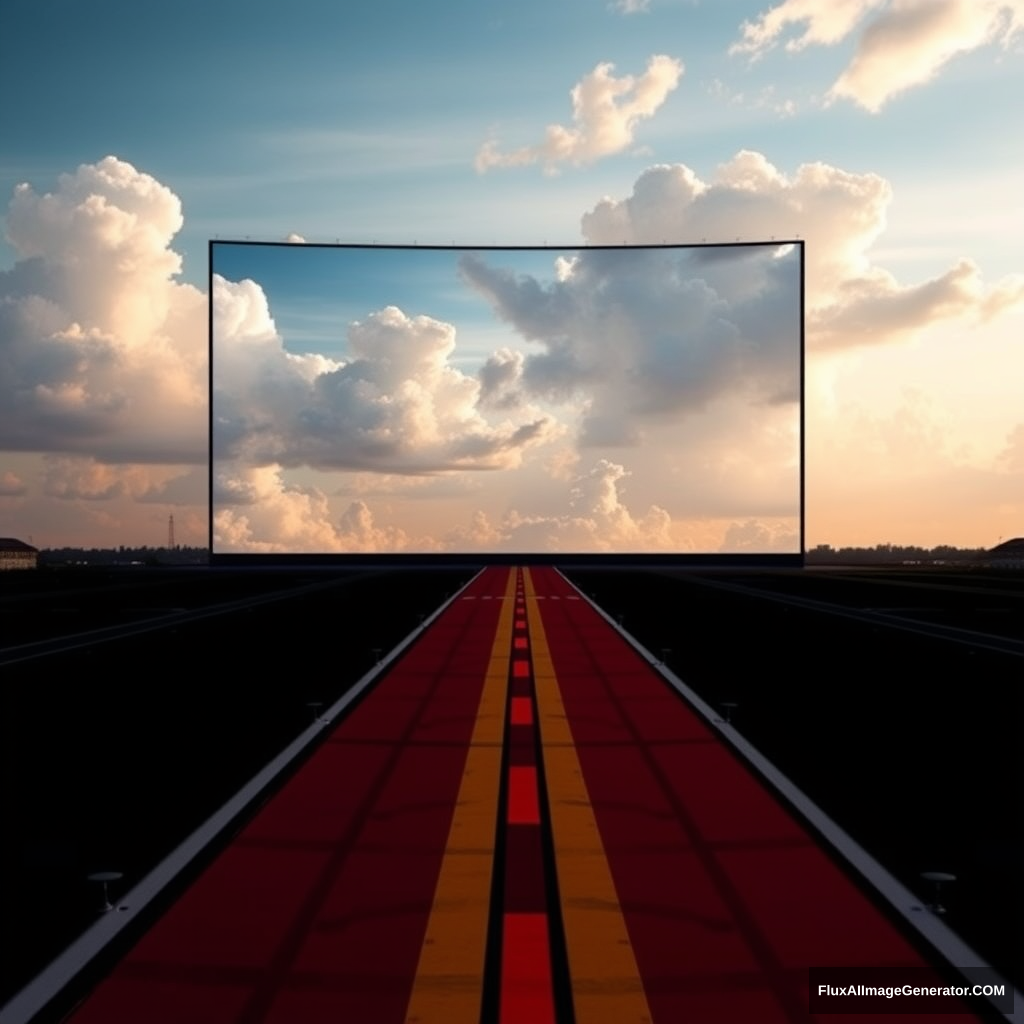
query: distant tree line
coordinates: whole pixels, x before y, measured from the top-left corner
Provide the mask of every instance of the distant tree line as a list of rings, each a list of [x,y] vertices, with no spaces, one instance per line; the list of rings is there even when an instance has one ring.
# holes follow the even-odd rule
[[[932,548],[886,543],[868,547],[845,547],[835,548],[828,544],[820,544],[806,551],[805,560],[807,564],[921,564],[969,564],[983,561],[987,553],[986,548],[960,548],[950,545],[940,545]],[[168,566],[208,564],[209,552],[208,548],[179,545],[173,548],[144,546],[132,547],[122,545],[115,549],[65,547],[44,549],[40,553],[40,564],[52,566],[83,565],[127,565]]]
[[[169,566],[209,564],[209,550],[204,547],[193,547],[178,545],[173,548],[144,546],[132,547],[122,545],[115,549],[65,547],[40,550],[39,563],[46,566],[93,565],[124,565]]]
[[[887,543],[868,547],[846,547],[834,548],[828,544],[820,544],[806,551],[805,560],[806,564],[918,564],[922,565],[941,564],[968,564],[983,561],[987,553],[987,548],[960,548],[949,545],[941,545],[931,548]]]

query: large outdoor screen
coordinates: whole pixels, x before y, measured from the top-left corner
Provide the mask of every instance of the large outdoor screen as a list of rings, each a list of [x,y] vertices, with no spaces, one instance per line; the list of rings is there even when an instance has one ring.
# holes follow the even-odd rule
[[[494,558],[636,557],[645,561],[732,556],[799,556],[802,549],[802,421],[803,243],[555,248],[487,248],[281,244],[215,241],[210,244],[211,348],[211,550],[214,556]]]

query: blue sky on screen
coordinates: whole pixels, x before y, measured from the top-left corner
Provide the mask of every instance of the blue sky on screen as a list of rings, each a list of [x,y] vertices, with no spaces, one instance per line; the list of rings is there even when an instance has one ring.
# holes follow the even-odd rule
[[[13,1],[0,14],[4,43],[0,72],[0,192],[8,203],[0,264],[0,531],[42,544],[160,543],[173,511],[179,540],[202,544],[206,536],[205,433],[207,239],[213,238],[489,245],[713,241],[798,235],[807,241],[808,543],[991,543],[1022,532],[1024,437],[1020,380],[1024,380],[1020,96],[1024,91],[1024,9],[1020,0],[734,0],[562,0],[558,2],[454,0],[443,5],[231,2],[140,8],[123,0],[77,5]],[[289,333],[314,340],[328,330],[315,314],[294,302],[272,311]],[[282,517],[320,501],[312,482],[304,493],[267,480]],[[723,528],[757,546],[769,541],[772,527],[752,515]],[[320,525],[327,537],[344,530],[334,518]]]
[[[344,326],[401,299],[401,307],[409,316],[426,315],[460,324],[460,352],[481,364],[494,349],[514,339],[512,332],[498,327],[484,299],[464,286],[457,266],[461,250],[373,247],[270,246],[226,243],[215,243],[214,271],[232,282],[248,277],[258,282],[266,294],[286,349],[293,352],[318,351],[328,355],[344,356]],[[556,252],[520,250],[515,260],[516,271],[551,280]]]

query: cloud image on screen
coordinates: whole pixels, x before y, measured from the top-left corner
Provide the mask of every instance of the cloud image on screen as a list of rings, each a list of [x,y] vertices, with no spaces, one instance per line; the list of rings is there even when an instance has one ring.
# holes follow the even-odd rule
[[[685,246],[479,249],[211,242],[211,551],[216,555],[624,555],[797,554],[801,549],[802,243]]]

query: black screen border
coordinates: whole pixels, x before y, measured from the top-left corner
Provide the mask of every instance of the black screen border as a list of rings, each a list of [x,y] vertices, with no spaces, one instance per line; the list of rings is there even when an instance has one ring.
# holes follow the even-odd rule
[[[806,343],[805,330],[806,297],[805,286],[806,261],[805,244],[801,238],[774,238],[725,242],[670,242],[630,245],[591,245],[583,243],[529,245],[320,242],[299,242],[217,238],[208,240],[207,294],[208,298],[208,442],[208,528],[210,565],[227,567],[265,567],[442,568],[532,564],[580,567],[697,568],[803,568],[806,548],[806,437],[805,382]],[[793,246],[799,250],[799,552],[789,553],[745,552],[734,553],[649,552],[627,553],[478,552],[464,553],[251,553],[216,553],[214,546],[214,477],[213,444],[214,411],[213,280],[215,247],[221,245],[262,247],[367,250],[426,250],[454,252],[552,252],[609,250],[708,249]]]

